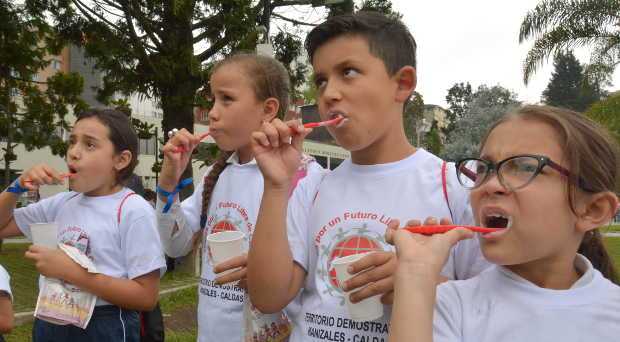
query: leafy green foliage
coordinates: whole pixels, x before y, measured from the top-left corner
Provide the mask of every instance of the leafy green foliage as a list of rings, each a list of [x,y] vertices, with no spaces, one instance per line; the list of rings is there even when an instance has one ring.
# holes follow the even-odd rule
[[[507,113],[515,109],[520,104],[516,99],[516,94],[507,89],[500,86],[489,87],[485,85],[481,85],[472,96],[470,101],[467,104],[467,109],[456,123],[454,129],[447,138],[448,142],[443,150],[442,155],[446,160],[455,160],[478,155],[479,145],[482,139],[486,134],[488,129],[494,122]]]
[[[583,67],[575,57],[571,51],[564,53],[558,53],[555,58],[554,63],[554,69],[551,78],[547,87],[543,92],[543,101],[549,105],[568,108],[577,111],[582,112],[588,108],[591,104],[599,100],[604,94],[600,84],[594,83],[584,75]]]
[[[591,55],[590,65],[586,67],[586,73],[594,75],[587,77],[603,78],[611,73],[620,61],[620,1],[612,0],[543,0],[534,9],[528,12],[521,24],[519,38],[520,43],[530,39],[534,39],[534,43],[524,62],[523,69],[525,85],[539,67],[551,56],[566,50],[571,50],[577,47],[590,47]]]
[[[82,77],[75,73],[57,73],[45,80],[39,80],[38,74],[52,62],[49,56],[59,55],[63,43],[54,30],[39,13],[37,8],[32,6],[18,6],[7,0],[0,0],[0,136],[5,137],[7,144],[3,149],[4,171],[3,183],[9,183],[11,176],[10,165],[17,157],[13,150],[18,144],[23,144],[28,151],[49,146],[54,154],[63,155],[66,151],[66,146],[60,134],[62,128],[66,131],[70,129],[66,116],[71,111],[76,112],[86,109],[86,104],[79,98],[83,85]]]
[[[596,103],[591,106],[586,113],[587,116],[598,122],[609,130],[612,135],[614,135],[620,145],[620,92],[613,93],[606,99]]]

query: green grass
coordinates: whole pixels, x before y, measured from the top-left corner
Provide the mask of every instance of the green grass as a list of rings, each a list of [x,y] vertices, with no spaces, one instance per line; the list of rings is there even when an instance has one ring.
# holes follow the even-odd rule
[[[0,263],[7,271],[11,278],[11,289],[15,300],[13,304],[15,312],[28,311],[32,311],[35,307],[38,294],[37,290],[38,286],[38,273],[32,262],[24,257],[24,254],[30,244],[5,244],[2,245],[2,252],[0,252]]]
[[[162,312],[165,317],[173,317],[175,311],[189,308],[195,312],[198,301],[198,292],[196,286],[174,292],[161,297],[160,300],[160,305]],[[186,330],[174,331],[170,329],[165,329],[165,337],[166,341],[177,342],[195,342],[197,337],[197,327],[194,325]]]
[[[198,301],[197,288],[194,286],[185,289],[161,296],[160,301],[160,308],[164,314],[173,312],[175,310],[192,305],[197,305]]]
[[[33,324],[30,322],[18,326],[13,329],[10,334],[4,335],[6,342],[22,342],[31,341],[32,334],[32,330]]]
[[[181,270],[176,270],[172,272],[167,272],[161,280],[160,285],[160,289],[162,290],[190,284],[198,282],[198,277],[195,277],[192,272]]]
[[[601,229],[602,232],[620,232],[620,225],[611,225],[603,227]]]
[[[165,334],[165,338],[166,342],[195,342],[197,338],[197,331],[198,330],[194,329],[190,331],[175,332],[168,330],[166,330]]]
[[[30,244],[3,244],[0,254],[0,264],[6,268],[11,277],[11,288],[15,299],[14,308],[14,312],[33,311],[36,305],[36,301],[38,294],[38,273],[32,262],[22,257]],[[166,273],[161,280],[160,287],[161,290],[172,288],[197,282],[198,278],[193,276],[190,272],[175,271]]]
[[[13,307],[15,312],[34,311],[38,294],[38,273],[33,263],[23,256],[29,245],[30,244],[3,244],[0,254],[0,263],[11,276],[11,287],[14,297]],[[163,296],[161,302],[163,313],[169,313],[184,306],[197,304],[197,291],[195,286]],[[180,270],[166,273],[161,280],[160,286],[162,290],[194,283],[199,279],[190,272]],[[7,342],[22,342],[31,340],[32,322],[15,327],[11,334],[4,336]],[[196,341],[196,333],[195,328],[193,330],[177,332],[166,330],[166,341]]]
[[[164,295],[160,298],[160,304],[163,315],[170,315],[175,311],[189,306],[195,309],[198,300],[196,287],[192,287],[185,289],[168,294]],[[175,342],[196,342],[197,332],[196,326],[191,329],[179,331],[175,331],[168,329],[165,330],[166,341]],[[25,342],[31,340],[32,322],[28,322],[14,328],[10,334],[4,336],[7,342]]]
[[[620,270],[620,237],[604,237],[604,242],[606,246],[608,251],[613,259],[614,259],[614,263],[616,267],[616,269]]]

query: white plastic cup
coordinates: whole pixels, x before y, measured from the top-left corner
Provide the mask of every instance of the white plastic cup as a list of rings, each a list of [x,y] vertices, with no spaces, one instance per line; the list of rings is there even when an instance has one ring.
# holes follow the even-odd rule
[[[57,244],[58,225],[53,222],[49,223],[34,223],[30,225],[30,228],[32,239],[33,244],[43,246],[54,249],[58,249]]]
[[[207,235],[207,240],[211,255],[211,261],[214,266],[220,263],[243,254],[244,252],[244,242],[245,234],[240,231],[223,231]],[[232,272],[238,269],[233,269],[218,273],[218,276],[224,275]]]
[[[376,295],[363,300],[357,303],[351,303],[349,296],[349,292],[345,292],[345,301],[351,319],[357,321],[372,321],[381,318],[383,315],[383,305],[380,300],[381,295]],[[353,277],[347,270],[348,266],[364,257],[370,253],[362,253],[336,258],[330,263],[336,272],[337,279],[339,286],[349,279]],[[362,272],[357,273],[357,274],[367,271],[363,270]]]

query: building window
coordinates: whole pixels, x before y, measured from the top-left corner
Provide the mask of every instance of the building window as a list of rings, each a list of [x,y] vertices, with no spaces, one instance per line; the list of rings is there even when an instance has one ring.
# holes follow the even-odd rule
[[[155,136],[154,136],[149,139],[139,139],[139,154],[152,155],[154,156],[156,152],[156,140]]]
[[[67,142],[68,140],[68,132],[62,127],[59,127],[55,128],[54,134],[61,139],[62,139],[63,142]]]
[[[57,71],[60,70],[62,65],[60,61],[56,59],[54,59],[51,61],[51,65],[52,69],[57,70]]]

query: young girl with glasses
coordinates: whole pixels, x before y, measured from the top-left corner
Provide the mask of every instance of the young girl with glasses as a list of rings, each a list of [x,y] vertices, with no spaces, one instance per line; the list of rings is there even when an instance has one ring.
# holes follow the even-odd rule
[[[582,115],[571,111],[545,106],[526,106],[508,115],[492,126],[482,143],[479,158],[463,159],[457,166],[458,177],[462,184],[471,190],[470,197],[476,224],[486,227],[502,228],[496,232],[478,236],[484,257],[495,265],[470,280],[448,282],[436,287],[436,279],[452,245],[457,241],[474,236],[471,232],[461,229],[427,237],[400,230],[388,231],[387,238],[395,243],[398,255],[391,335],[390,341],[614,341],[620,336],[620,289],[616,273],[597,228],[609,223],[618,207],[618,198],[614,192],[617,187],[619,160],[617,145],[603,129]],[[436,224],[436,220],[429,217],[424,224]],[[420,224],[411,220],[408,225]]]

